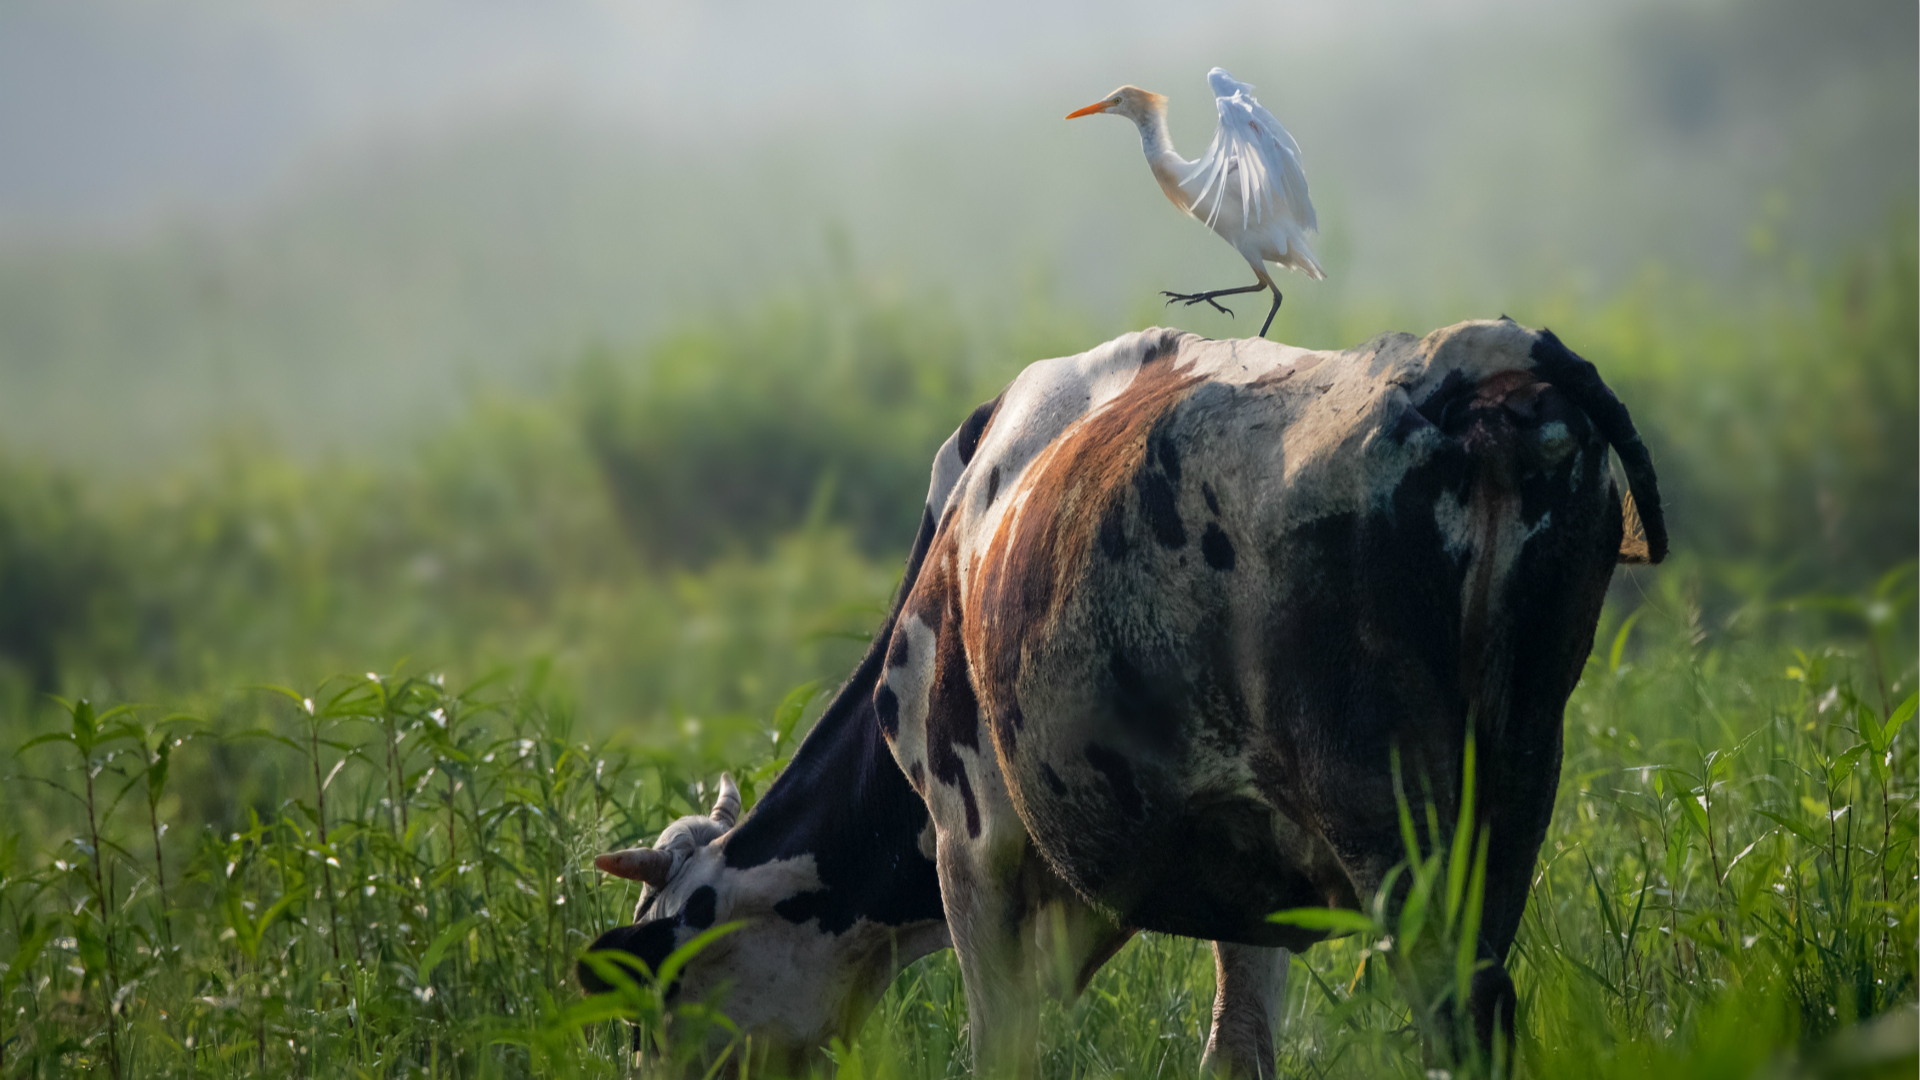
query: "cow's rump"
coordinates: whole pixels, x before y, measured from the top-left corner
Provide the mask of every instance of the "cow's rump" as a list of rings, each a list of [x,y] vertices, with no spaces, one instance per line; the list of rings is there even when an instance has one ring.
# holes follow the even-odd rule
[[[1394,748],[1446,815],[1470,715],[1482,736],[1481,767],[1502,795],[1486,804],[1497,873],[1532,859],[1558,777],[1560,714],[1586,653],[1622,532],[1620,503],[1608,476],[1608,440],[1559,377],[1557,342],[1506,321],[1462,324],[1420,339],[1392,334],[1339,354],[1149,330],[1084,356],[1036,365],[1007,389],[952,484],[929,560],[895,632],[899,653],[933,658],[923,684],[929,802],[946,790],[971,807],[982,769],[997,769],[1031,839],[1064,880],[1122,924],[1232,942],[1300,945],[1301,932],[1264,922],[1278,908],[1357,904],[1401,853],[1390,762]],[[918,738],[895,746],[911,776]]]

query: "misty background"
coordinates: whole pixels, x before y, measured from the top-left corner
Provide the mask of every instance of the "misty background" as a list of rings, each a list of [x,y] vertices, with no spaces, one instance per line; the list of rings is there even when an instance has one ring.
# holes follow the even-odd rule
[[[900,290],[941,292],[970,320],[996,320],[1034,300],[1090,313],[1102,330],[1130,328],[1157,290],[1239,285],[1245,268],[1217,239],[1164,204],[1123,121],[1060,119],[1126,81],[1169,94],[1177,146],[1197,157],[1215,124],[1204,72],[1217,63],[1251,83],[1300,141],[1321,220],[1325,285],[1294,281],[1274,337],[1301,342],[1300,313],[1342,304],[1389,309],[1436,324],[1497,314],[1549,293],[1606,298],[1652,266],[1704,278],[1732,295],[1774,253],[1818,259],[1880,228],[1915,189],[1915,7],[1859,0],[1819,6],[1776,0],[1546,4],[1477,0],[1338,4],[986,3],[935,5],[466,0],[272,4],[25,0],[0,9],[0,428],[9,447],[78,462],[147,468],[199,447],[210,428],[270,429],[277,444],[305,450],[385,443],[479,384],[521,385],[588,346],[644,342],[692,312],[730,311],[804,284],[842,259]],[[1249,331],[1203,313],[1170,309],[1152,319],[1219,335]]]
[[[597,721],[765,711],[795,683],[843,674],[896,581],[933,446],[1020,366],[1157,322],[1224,337],[1257,330],[1257,300],[1236,319],[1158,303],[1157,291],[1240,285],[1246,268],[1218,239],[1165,204],[1124,121],[1061,117],[1128,82],[1169,95],[1175,145],[1197,157],[1216,121],[1204,73],[1217,63],[1251,84],[1299,140],[1320,218],[1324,284],[1290,275],[1272,338],[1323,348],[1500,313],[1554,328],[1595,361],[1646,429],[1673,509],[1678,569],[1623,580],[1712,622],[1797,590],[1851,588],[1912,557],[1915,545],[1914,230],[1919,19],[1912,3],[1721,0],[1539,4],[1502,0],[1343,3],[696,3],[673,0],[354,0],[280,3],[17,0],[0,7],[0,684],[24,713],[44,690],[207,698],[262,679],[295,682],[388,665],[546,664]]]

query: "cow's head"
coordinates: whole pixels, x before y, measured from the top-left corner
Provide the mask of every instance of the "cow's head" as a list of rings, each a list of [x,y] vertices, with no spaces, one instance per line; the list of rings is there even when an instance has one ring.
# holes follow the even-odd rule
[[[653,973],[670,954],[709,928],[732,922],[740,927],[710,943],[681,968],[667,994],[668,1002],[704,1002],[718,1007],[748,1040],[754,1062],[781,1074],[800,1071],[835,1037],[850,1039],[895,972],[900,950],[913,948],[901,961],[925,954],[929,947],[894,941],[893,930],[863,920],[828,931],[812,909],[823,892],[814,857],[805,854],[744,867],[727,865],[726,851],[741,804],[733,780],[722,775],[718,798],[708,815],[682,817],[663,831],[653,846],[602,854],[594,861],[601,871],[645,884],[632,924],[605,932],[591,947],[635,956]],[[582,987],[592,994],[613,988],[583,961],[577,970]],[[713,1038],[724,1041],[726,1033],[713,1028]]]

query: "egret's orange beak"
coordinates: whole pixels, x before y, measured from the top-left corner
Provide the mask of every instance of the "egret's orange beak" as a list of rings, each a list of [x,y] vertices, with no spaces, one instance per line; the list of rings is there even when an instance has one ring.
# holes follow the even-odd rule
[[[1073,119],[1108,111],[1112,106],[1112,102],[1104,100],[1066,114],[1066,119]]]

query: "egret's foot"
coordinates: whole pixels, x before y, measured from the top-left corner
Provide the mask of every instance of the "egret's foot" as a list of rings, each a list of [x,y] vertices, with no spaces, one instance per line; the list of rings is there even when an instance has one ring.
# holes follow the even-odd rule
[[[1198,303],[1205,302],[1215,310],[1234,317],[1234,312],[1226,308],[1215,300],[1215,296],[1238,292],[1242,290],[1222,290],[1210,293],[1181,294],[1163,290],[1162,295],[1170,298],[1165,302],[1169,305],[1177,301],[1192,306]]]
[[[1268,286],[1262,282],[1247,286],[1186,294],[1165,291],[1161,294],[1168,297],[1168,304],[1178,301],[1190,306],[1204,302],[1216,310],[1233,317],[1234,313],[1217,302],[1217,297],[1258,292],[1264,291]]]

